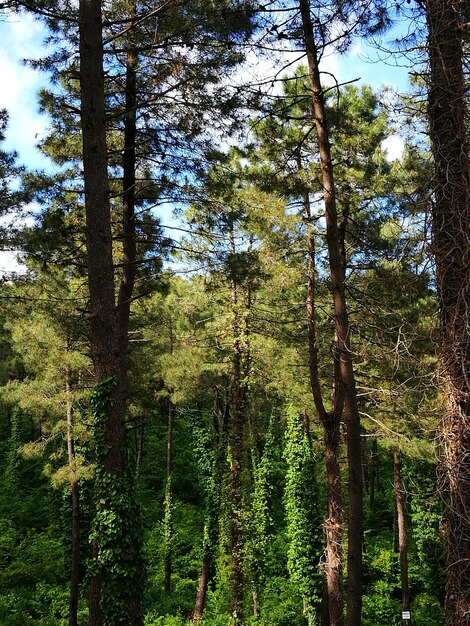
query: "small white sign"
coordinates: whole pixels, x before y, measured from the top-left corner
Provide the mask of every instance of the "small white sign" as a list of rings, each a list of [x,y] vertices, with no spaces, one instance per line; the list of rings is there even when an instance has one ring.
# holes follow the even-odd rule
[[[409,619],[411,618],[411,614],[410,611],[403,611],[402,614],[402,619]]]

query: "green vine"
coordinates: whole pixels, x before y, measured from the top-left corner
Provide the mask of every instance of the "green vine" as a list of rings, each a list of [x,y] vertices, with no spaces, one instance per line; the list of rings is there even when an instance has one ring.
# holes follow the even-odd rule
[[[173,557],[174,529],[173,519],[174,507],[172,488],[172,477],[171,473],[167,478],[165,489],[164,504],[164,518],[163,522],[164,528],[164,552],[165,576],[167,571],[171,573]]]
[[[318,565],[323,548],[322,523],[318,508],[318,489],[315,474],[315,465],[309,436],[304,432],[301,420],[297,414],[290,410],[287,417],[284,454],[287,465],[286,487],[284,496],[289,543],[288,552],[288,568],[292,581],[302,596],[309,625],[316,624],[321,601],[321,587],[322,581]]]
[[[205,508],[205,518],[202,559],[213,562],[219,539],[219,522],[222,475],[222,465],[223,451],[215,449],[214,442],[206,426],[200,426],[194,417],[192,421],[192,441],[194,453],[198,461],[198,475],[204,496]]]
[[[13,491],[17,488],[19,479],[18,475],[19,465],[20,431],[20,420],[21,414],[19,409],[15,408],[11,411],[10,419],[11,429],[9,438],[4,481],[5,484],[10,491]]]
[[[91,395],[90,402],[93,420],[96,461],[95,484],[94,483],[96,510],[91,539],[97,542],[98,552],[93,561],[91,574],[99,576],[101,581],[100,606],[103,616],[103,626],[128,626],[131,622],[131,616],[135,616],[136,599],[141,597],[143,564],[141,541],[142,534],[140,513],[136,498],[136,489],[131,460],[128,453],[129,446],[125,442],[125,468],[121,475],[110,474],[104,470],[104,459],[109,447],[105,440],[104,428],[116,384],[112,377],[107,377],[96,385]]]
[[[272,416],[266,436],[262,455],[258,463],[253,457],[253,493],[251,506],[250,537],[247,548],[247,563],[254,592],[258,595],[265,582],[266,560],[273,533],[273,522],[271,513],[273,484],[273,475],[275,440],[273,430],[274,420]]]

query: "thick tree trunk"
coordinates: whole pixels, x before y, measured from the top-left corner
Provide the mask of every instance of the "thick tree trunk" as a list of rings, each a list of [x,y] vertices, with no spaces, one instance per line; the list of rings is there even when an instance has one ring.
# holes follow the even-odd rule
[[[90,341],[96,381],[100,382],[107,377],[113,377],[116,382],[115,392],[103,425],[104,435],[108,448],[104,460],[104,470],[113,475],[121,475],[123,470],[122,446],[124,437],[124,427],[116,330],[110,205],[108,180],[103,67],[101,2],[97,0],[80,0],[79,7],[81,116],[85,197],[88,279],[90,298]],[[100,571],[91,578],[89,626],[102,626],[103,617],[99,604],[100,592],[102,584]],[[94,545],[95,557],[100,549],[96,539]]]
[[[101,4],[100,0],[80,0],[80,62],[81,116],[85,197],[88,277],[90,300],[91,347],[96,380],[100,381],[107,376],[117,376],[119,359],[116,337],[115,302],[111,223],[107,160],[102,41]],[[114,438],[122,438],[122,424],[116,409],[111,411],[107,423],[112,440],[107,462],[112,473],[120,473],[122,469],[122,458],[120,447],[115,445]]]
[[[446,553],[446,623],[450,626],[470,625],[470,340],[469,328],[470,320],[470,168],[469,145],[466,123],[466,94],[463,67],[463,3],[458,0],[426,0],[426,10],[430,67],[428,108],[430,137],[435,166],[433,185],[433,243],[441,318],[441,350],[443,374],[445,380],[447,405],[442,427],[441,465],[443,482],[442,489],[445,504],[443,530]]]
[[[115,289],[107,156],[101,2],[97,0],[79,0],[79,29],[81,120],[83,148],[83,173],[84,177],[88,279],[90,298],[90,340],[96,383],[112,378],[114,385],[97,438],[103,437],[104,446],[101,452],[100,468],[110,479],[118,481],[122,489],[126,489],[124,454],[125,416],[127,397],[127,340],[130,304],[135,275],[134,201],[135,187],[135,75],[133,71],[136,55],[129,46],[126,86],[126,105],[132,109],[125,121],[123,216],[123,271],[117,313],[115,305]],[[90,580],[89,626],[101,626],[106,618],[101,609],[105,581],[114,575],[112,567],[99,567]],[[129,588],[123,581],[122,589],[113,591],[121,595],[114,600],[122,607],[118,621],[136,626],[142,625],[139,590]],[[132,493],[122,494],[126,500],[114,500],[110,491],[108,505],[115,512],[117,523],[122,523],[124,515],[132,515]],[[93,544],[95,565],[100,555],[100,536]],[[132,550],[136,559],[140,558],[138,547],[139,536],[132,539]],[[121,567],[124,553],[116,549],[115,559]],[[113,599],[106,596],[106,606],[111,607]]]
[[[396,451],[394,454],[394,491],[396,507],[398,532],[398,544],[400,559],[400,567],[402,594],[402,611],[410,612],[410,598],[408,576],[407,534],[405,520],[405,508],[402,490],[400,467],[401,464],[399,455]],[[410,626],[411,622],[409,619],[403,619],[404,626]]]
[[[345,277],[341,240],[338,224],[332,156],[322,88],[318,64],[318,52],[316,47],[308,0],[299,0],[312,94],[312,101],[319,149],[327,231],[327,241],[335,323],[335,399],[333,411],[335,424],[339,423],[339,418],[344,407],[347,429],[348,485],[349,506],[348,511],[348,575],[347,598],[347,626],[361,626],[362,590],[362,542],[363,538],[362,495],[363,490],[362,481],[360,424],[350,339],[350,328],[346,304]],[[337,625],[332,614],[330,609],[330,620]]]

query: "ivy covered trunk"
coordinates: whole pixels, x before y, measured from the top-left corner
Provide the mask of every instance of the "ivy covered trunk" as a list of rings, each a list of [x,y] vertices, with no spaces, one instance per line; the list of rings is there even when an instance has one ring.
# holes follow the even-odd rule
[[[199,623],[204,613],[208,586],[212,574],[217,546],[219,541],[219,528],[221,512],[221,497],[223,477],[225,470],[225,461],[227,457],[227,435],[225,426],[226,414],[217,388],[214,384],[212,391],[213,395],[212,420],[212,435],[205,429],[196,428],[198,447],[199,465],[201,469],[201,477],[204,488],[205,512],[205,522],[202,555],[202,561],[193,615],[193,623]]]
[[[447,564],[446,603],[446,623],[450,626],[470,624],[470,346],[470,241],[470,162],[466,120],[467,96],[463,63],[463,37],[466,26],[463,22],[463,3],[457,0],[427,0],[426,7],[430,67],[428,108],[430,136],[434,162],[432,217],[433,223],[433,242],[441,319],[441,354],[446,396],[446,412],[442,424],[442,444],[441,448],[442,490],[445,506],[443,528]]]
[[[140,625],[142,621],[140,607],[140,581],[142,565],[140,561],[138,522],[133,495],[132,479],[125,462],[125,430],[128,305],[132,289],[132,278],[120,300],[120,316],[116,315],[111,221],[106,134],[101,2],[97,0],[80,0],[79,7],[80,94],[83,153],[83,170],[85,193],[87,265],[90,300],[90,342],[96,383],[91,402],[96,453],[96,468],[95,483],[97,510],[94,523],[93,560],[90,595],[89,626]],[[132,254],[132,233],[129,234],[127,246]],[[124,271],[124,280],[129,281],[129,275]]]
[[[288,544],[288,571],[297,591],[302,598],[304,614],[309,626],[316,624],[321,610],[322,588],[322,579],[318,568],[323,542],[320,515],[318,509],[318,497],[314,462],[310,434],[304,429],[301,417],[291,411],[287,417],[287,427],[285,437],[284,455],[287,465],[286,484],[284,497],[285,503]]]

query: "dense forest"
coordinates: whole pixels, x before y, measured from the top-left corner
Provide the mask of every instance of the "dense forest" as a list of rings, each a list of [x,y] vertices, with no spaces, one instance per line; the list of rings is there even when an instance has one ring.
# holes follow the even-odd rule
[[[468,94],[469,3],[462,0],[53,0],[1,0],[4,19],[34,16],[47,32],[43,57],[24,61],[47,77],[37,102],[49,125],[37,148],[50,165],[41,171],[5,148],[9,111],[0,112],[0,249],[19,254],[20,269],[5,274],[0,284],[0,626],[181,626],[185,624],[291,626],[470,626],[470,193]],[[409,80],[406,94],[356,81],[339,84],[328,60],[344,57],[359,41],[382,58],[377,75],[396,65]],[[387,139],[399,136],[405,148],[397,159],[386,152]]]

